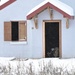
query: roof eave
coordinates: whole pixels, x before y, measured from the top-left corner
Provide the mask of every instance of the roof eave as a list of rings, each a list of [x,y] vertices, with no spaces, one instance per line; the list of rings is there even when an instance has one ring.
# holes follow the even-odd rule
[[[11,0],[7,1],[7,2],[0,6],[0,10],[1,10],[12,3],[16,1],[17,0]]]
[[[62,14],[64,16],[68,18],[69,19],[74,19],[74,16],[70,15],[62,10],[55,6],[49,2],[47,3],[36,10],[31,13],[27,15],[27,20],[31,19],[32,18],[39,13],[45,9],[45,8],[50,7]]]

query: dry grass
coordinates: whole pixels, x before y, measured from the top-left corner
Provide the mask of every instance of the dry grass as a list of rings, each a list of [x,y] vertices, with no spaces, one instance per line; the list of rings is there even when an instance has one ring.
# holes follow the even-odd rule
[[[9,64],[8,66],[0,66],[0,75],[75,75],[75,68],[71,69],[71,73],[66,69],[66,67],[64,69],[62,67],[54,67],[51,61],[48,62],[47,64],[44,61],[40,62],[38,66],[39,67],[39,69],[37,69],[38,73],[35,72],[35,67],[34,67],[34,64],[32,62],[31,63],[29,63],[29,66],[26,66],[25,62],[21,60],[18,61],[18,64],[17,67],[13,70],[13,69],[10,63]],[[65,69],[65,70],[64,70]]]

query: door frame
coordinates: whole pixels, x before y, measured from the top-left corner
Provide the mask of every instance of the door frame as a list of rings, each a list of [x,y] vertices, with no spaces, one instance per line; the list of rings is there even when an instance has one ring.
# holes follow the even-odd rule
[[[42,37],[43,41],[42,39],[43,52],[43,56],[45,59],[45,22],[59,22],[59,58],[62,58],[62,30],[61,26],[62,28],[61,24],[61,20],[43,20],[42,29]]]

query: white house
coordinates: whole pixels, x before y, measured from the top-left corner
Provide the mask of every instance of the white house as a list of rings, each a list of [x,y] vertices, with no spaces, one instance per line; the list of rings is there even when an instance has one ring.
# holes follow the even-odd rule
[[[75,12],[75,8],[74,3],[75,1],[67,0],[8,0],[5,2],[0,3],[0,56],[5,57],[12,57],[12,56],[16,57],[33,58],[40,58],[47,57],[45,58],[52,57],[59,57],[64,58],[75,57],[75,23],[75,17],[74,19]]]

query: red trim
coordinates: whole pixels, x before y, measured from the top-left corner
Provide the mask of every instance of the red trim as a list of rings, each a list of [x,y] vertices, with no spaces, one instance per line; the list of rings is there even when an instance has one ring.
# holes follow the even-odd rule
[[[70,19],[74,19],[74,16],[72,16],[67,13],[66,13],[62,10],[52,4],[48,2],[49,3],[47,3],[33,12],[28,15],[27,16],[28,21],[30,19],[45,9],[45,8],[50,7],[59,12],[66,17]]]
[[[1,10],[15,1],[17,0],[10,0],[8,1],[2,5],[0,6],[0,10]]]

